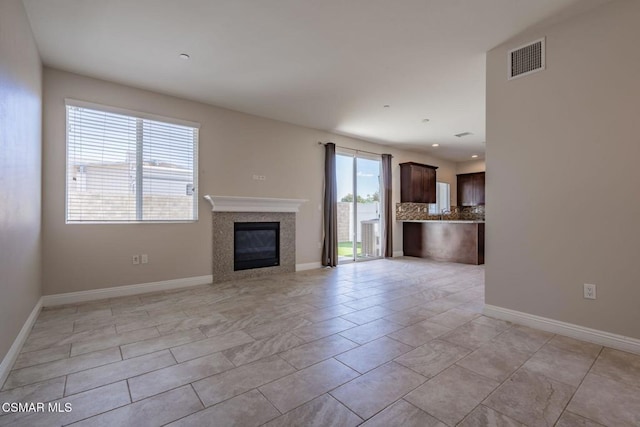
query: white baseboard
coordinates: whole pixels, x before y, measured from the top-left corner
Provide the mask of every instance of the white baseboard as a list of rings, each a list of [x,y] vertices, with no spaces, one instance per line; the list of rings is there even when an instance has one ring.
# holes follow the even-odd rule
[[[302,271],[322,268],[322,266],[321,262],[313,262],[309,263],[297,264],[295,266],[295,271]]]
[[[404,252],[402,251],[393,251],[393,257],[402,257],[404,256]]]
[[[135,295],[150,292],[170,290],[212,283],[212,275],[201,276],[146,283],[83,291],[42,296],[42,305],[46,307],[68,304],[125,296]]]
[[[36,320],[43,305],[43,298],[41,297],[36,304],[10,348],[0,364],[0,389],[8,377],[8,376]]]
[[[624,351],[640,354],[640,340],[633,338],[593,329],[552,319],[491,305],[485,305],[484,310],[485,315],[491,317],[509,321],[515,323],[550,332]]]

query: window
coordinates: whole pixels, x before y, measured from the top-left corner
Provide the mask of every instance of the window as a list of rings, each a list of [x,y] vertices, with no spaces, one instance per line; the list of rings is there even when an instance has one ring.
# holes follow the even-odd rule
[[[450,184],[442,182],[437,182],[436,187],[436,204],[429,204],[429,213],[432,214],[438,215],[443,213],[443,211],[450,211]]]
[[[67,160],[66,219],[67,223],[103,222],[116,223],[157,221],[161,222],[197,220],[197,167],[198,125],[177,120],[149,116],[144,114],[67,100]]]

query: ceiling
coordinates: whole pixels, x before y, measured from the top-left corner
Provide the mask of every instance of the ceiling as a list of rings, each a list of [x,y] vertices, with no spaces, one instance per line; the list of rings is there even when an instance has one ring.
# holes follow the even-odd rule
[[[424,151],[438,157],[456,161],[470,160],[473,154],[484,156],[485,128],[485,52],[523,30],[556,16],[576,13],[597,0],[183,0],[23,0],[44,63],[49,66],[274,119],[351,136],[400,148]],[[179,59],[181,53],[189,53],[191,60]],[[464,132],[472,134],[461,138],[453,135]]]

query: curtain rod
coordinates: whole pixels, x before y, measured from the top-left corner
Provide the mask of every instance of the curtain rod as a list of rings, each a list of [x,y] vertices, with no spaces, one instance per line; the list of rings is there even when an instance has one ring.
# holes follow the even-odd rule
[[[368,151],[355,149],[348,147],[340,146],[336,144],[336,148],[340,148],[357,152],[361,152],[369,154],[377,155],[381,156],[383,154]],[[320,145],[325,145],[327,144],[320,141],[317,143]]]

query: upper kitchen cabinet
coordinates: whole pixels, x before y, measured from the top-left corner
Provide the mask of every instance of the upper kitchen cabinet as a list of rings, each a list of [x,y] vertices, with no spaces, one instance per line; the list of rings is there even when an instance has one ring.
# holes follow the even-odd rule
[[[432,203],[436,203],[436,171],[437,167],[428,165],[410,162],[400,164],[401,170],[401,202]]]
[[[485,205],[485,172],[479,172],[477,173],[461,174],[457,175],[457,206],[470,206]]]

